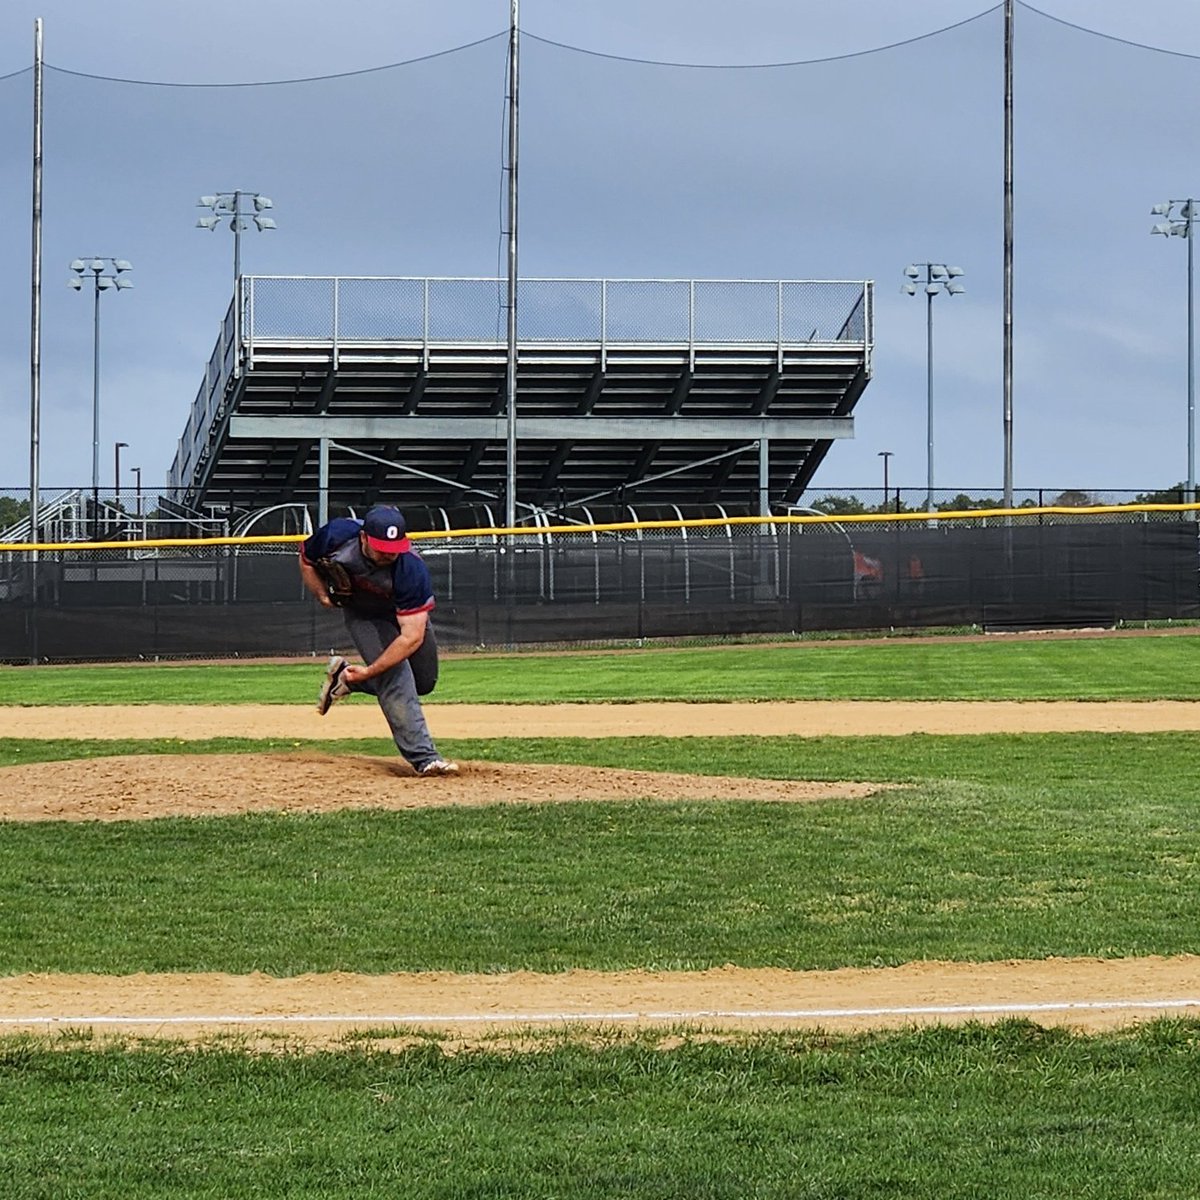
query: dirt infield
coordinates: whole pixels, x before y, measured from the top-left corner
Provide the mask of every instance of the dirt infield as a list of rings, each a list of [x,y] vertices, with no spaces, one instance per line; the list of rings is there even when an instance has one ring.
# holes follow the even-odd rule
[[[1200,957],[1166,959],[1064,960],[978,964],[920,962],[893,969],[804,972],[726,968],[698,973],[595,973],[472,975],[305,976],[286,979],[216,975],[127,976],[28,975],[0,978],[0,1033],[88,1028],[98,1033],[195,1039],[215,1034],[278,1034],[310,1044],[332,1044],[354,1030],[430,1030],[447,1039],[470,1040],[532,1028],[826,1028],[840,1030],[1021,1016],[1095,1031],[1164,1015],[1200,1015]],[[349,790],[360,805],[401,810],[432,805],[550,802],[615,798],[757,800],[810,803],[877,793],[882,785],[745,780],[528,764],[467,763],[461,779],[418,780],[393,758],[331,756],[309,751],[288,754],[122,757],[0,769],[0,820],[131,820],[263,810],[317,811],[340,805]],[[1200,729],[1200,704],[877,704],[846,704],[470,706],[430,706],[431,727],[439,737],[692,735],[786,733],[802,735]],[[0,708],[0,737],[308,738],[381,736],[382,724],[373,709],[345,704],[322,720],[309,710],[278,706],[218,708]],[[321,787],[322,778],[336,775],[338,786]]]
[[[311,1045],[332,1045],[354,1031],[371,1030],[386,1039],[392,1031],[425,1030],[461,1042],[499,1036],[509,1040],[523,1030],[591,1029],[612,1032],[640,1028],[712,1030],[827,1029],[841,1032],[1021,1016],[1040,1022],[1095,1032],[1158,1016],[1200,1014],[1200,957],[1127,960],[1044,960],[973,964],[918,961],[893,969],[813,971],[720,969],[678,973],[573,971],[557,975],[507,974],[308,975],[282,979],[261,975],[176,974],[111,977],[88,975],[29,975],[0,978],[0,1031],[51,1032],[86,1028],[99,1034],[196,1039],[217,1033],[247,1036],[267,1031]]]
[[[574,766],[465,762],[460,777],[419,779],[400,759],[296,752],[247,755],[124,756],[0,768],[0,821],[113,821],[185,816],[217,816],[251,812],[326,812],[351,808],[398,810],[437,807],[478,807],[498,804],[561,803],[585,800],[734,800],[796,802],[868,795],[883,785],[864,783],[823,783],[713,777]]]
[[[525,705],[431,704],[425,709],[434,738],[705,736],[831,736],[983,733],[1200,731],[1200,701],[1093,702],[993,702],[799,701],[750,703],[661,703]],[[197,706],[133,705],[62,707],[0,707],[0,736],[37,739],[76,738],[117,739],[158,737],[191,740],[226,737],[314,740],[386,737],[386,729],[372,701],[365,698],[340,703],[322,718],[309,706],[267,705]]]

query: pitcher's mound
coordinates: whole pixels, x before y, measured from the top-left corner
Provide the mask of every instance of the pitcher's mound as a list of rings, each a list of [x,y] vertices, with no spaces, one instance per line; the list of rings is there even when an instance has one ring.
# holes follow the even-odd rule
[[[226,815],[251,812],[326,812],[349,808],[407,809],[431,807],[570,802],[584,800],[729,800],[799,802],[865,796],[887,785],[873,783],[785,781],[688,775],[577,766],[463,762],[459,777],[417,778],[400,759],[305,752],[289,753],[156,756],[124,756],[0,768],[0,820],[129,820],[175,816]]]

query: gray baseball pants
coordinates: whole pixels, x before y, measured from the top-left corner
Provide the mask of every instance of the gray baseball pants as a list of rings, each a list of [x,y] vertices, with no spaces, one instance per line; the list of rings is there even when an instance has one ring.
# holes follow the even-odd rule
[[[419,697],[431,693],[437,681],[438,669],[437,645],[431,626],[427,626],[426,636],[421,646],[410,658],[380,675],[361,684],[352,686],[351,690],[375,695],[401,756],[418,770],[439,756],[428,728]],[[373,663],[398,635],[399,629],[396,620],[388,616],[365,616],[346,609],[342,611],[347,630],[365,663]]]

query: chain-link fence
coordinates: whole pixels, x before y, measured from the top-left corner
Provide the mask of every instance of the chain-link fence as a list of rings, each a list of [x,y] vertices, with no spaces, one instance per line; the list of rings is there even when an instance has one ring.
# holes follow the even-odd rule
[[[980,524],[972,519],[780,519],[762,522],[746,517],[670,526],[651,522],[542,527],[525,535],[466,532],[417,533],[417,544],[434,577],[438,639],[447,647],[588,643],[670,637],[721,637],[837,630],[973,625],[985,629],[1091,626],[1200,618],[1198,527],[1187,512],[1127,511],[1122,519]],[[296,535],[287,540],[156,546],[75,547],[34,552],[18,546],[0,551],[0,660],[11,662],[312,654],[346,643],[339,619],[311,601],[299,582]]]
[[[139,477],[126,480],[123,486],[40,486],[38,533],[34,538],[29,517],[29,489],[0,489],[0,546],[37,542],[41,544],[80,543],[80,551],[88,548],[82,543],[151,541],[165,539],[192,539],[275,534],[287,535],[308,531],[313,526],[307,505],[292,502],[250,511],[210,503],[200,510],[184,503],[184,489],[146,488]]]
[[[1011,510],[1007,509],[1004,492],[999,489],[952,488],[935,489],[931,496],[926,488],[867,487],[811,489],[788,512],[822,513],[860,518],[878,513],[881,527],[897,517],[929,512],[935,520],[952,513],[957,524],[989,525],[1054,524],[1083,519],[1095,522],[1157,519],[1152,506],[1184,506],[1195,501],[1183,483],[1171,488],[1136,490],[1061,488],[1014,489]],[[1140,512],[1124,511],[1101,513],[1090,510],[1115,507],[1126,510],[1136,507]],[[1173,519],[1195,519],[1179,513],[1168,515]],[[974,517],[965,515],[977,510],[981,515]],[[1003,510],[1005,515],[997,517],[996,510]]]
[[[1004,510],[1004,493],[998,489],[939,489],[929,509],[926,489],[862,487],[807,492],[799,504],[778,508],[776,516],[801,515],[852,518],[860,528],[890,528],[897,516],[910,520],[930,512],[930,520],[943,520],[951,513],[957,527],[1034,524],[1041,526],[1083,520],[1089,523],[1196,519],[1186,512],[1155,512],[1155,506],[1183,506],[1191,501],[1183,484],[1155,491],[1044,488],[1015,490],[1012,511]],[[58,543],[306,532],[316,519],[316,503],[292,502],[253,510],[212,503],[199,510],[185,504],[185,488],[143,487],[141,479],[126,479],[121,487],[43,486],[40,491],[40,541]],[[755,512],[750,505],[677,506],[661,504],[572,506],[565,500],[562,509],[535,510],[521,519],[540,525],[561,521],[588,524],[666,519],[744,517]],[[415,529],[430,530],[497,526],[504,513],[502,504],[438,508],[404,507]],[[31,541],[28,488],[0,488],[0,544]],[[354,515],[354,510],[335,507],[331,515]],[[1095,512],[1096,508],[1117,508],[1116,512]]]

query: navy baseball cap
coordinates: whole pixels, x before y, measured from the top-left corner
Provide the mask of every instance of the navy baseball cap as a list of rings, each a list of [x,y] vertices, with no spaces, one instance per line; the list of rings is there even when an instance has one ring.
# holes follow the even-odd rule
[[[368,511],[363,521],[363,531],[371,548],[383,553],[398,554],[408,553],[411,549],[411,543],[407,536],[404,518],[396,508],[387,506],[376,506]]]

